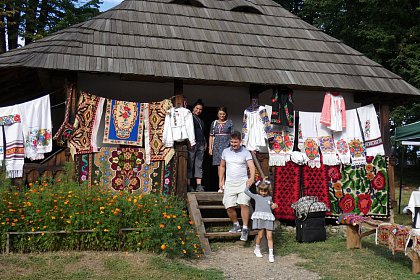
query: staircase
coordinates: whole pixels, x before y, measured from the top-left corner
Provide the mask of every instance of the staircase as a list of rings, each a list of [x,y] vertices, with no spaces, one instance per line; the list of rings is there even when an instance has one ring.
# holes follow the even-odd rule
[[[226,210],[222,204],[223,194],[215,192],[189,192],[187,195],[189,215],[191,219],[196,227],[203,250],[206,255],[211,252],[209,241],[209,239],[218,239],[229,238],[239,240],[240,236],[240,233],[229,233],[228,230],[233,226],[227,215]],[[251,230],[249,236],[257,235],[258,231],[256,230]],[[238,217],[240,221],[240,208],[238,205]]]

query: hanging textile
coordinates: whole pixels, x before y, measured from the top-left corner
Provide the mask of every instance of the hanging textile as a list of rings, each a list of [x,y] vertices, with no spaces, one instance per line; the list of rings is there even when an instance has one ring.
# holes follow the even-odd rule
[[[331,205],[329,197],[329,191],[328,184],[329,180],[327,178],[327,168],[325,164],[321,164],[320,168],[311,168],[305,164],[302,168],[303,184],[303,196],[316,196],[319,202],[324,202],[329,210]]]
[[[66,88],[66,95],[67,95],[65,111],[65,115],[63,123],[57,131],[53,138],[57,143],[60,146],[65,146],[67,142],[73,133],[74,129],[73,125],[69,122],[71,110],[71,104],[73,96],[75,96],[76,92],[76,86],[73,84],[69,84]]]
[[[293,151],[294,139],[294,128],[289,129],[287,128],[280,131],[272,131],[273,139],[269,146],[269,166],[285,166],[287,162],[291,160],[291,155]]]
[[[306,153],[307,157],[309,158],[308,165],[313,168],[315,167],[319,168],[321,164],[321,160],[319,150],[319,145],[317,128],[317,124],[319,121],[320,113],[304,112],[299,112],[299,147],[301,151]]]
[[[293,92],[291,89],[285,88],[280,88],[275,87],[273,90],[272,101],[272,106],[271,123],[290,127],[294,127],[294,115]]]
[[[344,99],[340,93],[334,92],[325,93],[323,105],[320,119],[320,123],[326,126],[333,131],[342,131],[346,126],[346,109]]]
[[[389,193],[387,167],[387,158],[384,156],[377,156],[375,157],[367,157],[367,164],[359,166],[345,165],[341,166],[333,166],[327,167],[327,172],[329,184],[329,193],[331,204],[331,210],[333,215],[337,215],[341,213],[352,213],[376,216],[389,216]]]
[[[25,149],[25,156],[32,160],[44,159],[44,154],[52,151],[52,129],[50,96],[45,94],[45,96],[23,103],[17,105],[22,113],[22,126]]]
[[[171,108],[167,113],[165,119],[163,133],[163,142],[166,147],[173,147],[174,142],[179,142],[188,139],[191,146],[194,146],[196,142],[195,139],[193,119],[191,111],[183,107],[178,108]]]
[[[103,142],[106,143],[128,145],[143,146],[143,139],[144,117],[146,107],[144,103],[131,102],[107,99],[107,104],[106,108],[104,136]]]
[[[364,106],[356,109],[359,117],[361,127],[363,131],[366,151],[366,155],[368,156],[385,155],[385,153],[382,141],[380,129],[376,112],[374,105],[370,104],[371,105]]]
[[[259,106],[255,110],[251,111],[250,108],[245,110],[243,116],[242,139],[242,143],[248,150],[253,151],[255,150],[258,151],[260,147],[266,147],[266,139],[273,139],[272,130],[272,126],[269,119],[265,106]]]
[[[343,132],[339,133],[334,133],[334,138],[345,141],[348,145],[349,152],[351,163],[352,165],[357,166],[366,164],[366,152],[363,138],[362,133],[363,133],[359,125],[359,119],[357,115],[356,109],[346,110],[346,116],[348,123],[347,127]]]
[[[123,191],[139,193],[151,193],[149,192],[160,193],[166,196],[174,193],[174,188],[176,177],[176,164],[174,160],[165,166],[164,161],[155,161],[149,164],[145,164],[145,151],[141,148],[122,148],[104,147],[94,154],[85,154],[76,156],[76,161],[78,172],[78,177],[80,182],[86,182],[90,185],[102,186],[106,189],[110,189],[114,191]]]
[[[291,208],[291,204],[299,199],[300,181],[300,166],[290,161],[286,163],[286,166],[275,167],[274,176],[273,202],[277,204],[278,208],[274,209],[273,212],[274,216],[278,219],[295,220],[295,214],[293,208]]]
[[[335,145],[334,139],[330,130],[325,127],[318,122],[317,125],[317,131],[319,146],[322,156],[322,163],[325,165],[329,165],[331,166],[336,165],[340,163],[339,159],[337,155],[337,151]]]
[[[172,106],[172,104],[169,99],[167,99],[160,102],[152,102],[147,105],[148,109],[148,115],[145,115],[145,139],[146,159],[146,163],[150,163],[152,161],[159,161],[164,160],[167,165],[175,153],[174,149],[170,147],[165,147],[163,143],[163,132],[166,114],[167,110],[168,112]]]
[[[4,107],[0,108],[0,123],[1,127],[0,134],[1,132],[0,141],[1,139],[0,145],[2,152],[1,156],[0,166],[2,166],[4,159],[6,170],[6,178],[15,178],[23,176],[24,154],[24,144],[20,111],[18,106],[13,106]],[[3,130],[4,134],[5,139],[3,139]],[[2,145],[5,143],[5,146]]]
[[[76,119],[74,125],[74,132],[69,141],[70,145],[74,150],[75,154],[80,154],[96,152],[99,150],[96,143],[96,139],[104,104],[104,98],[93,95],[88,93],[82,92],[79,100],[76,115]]]

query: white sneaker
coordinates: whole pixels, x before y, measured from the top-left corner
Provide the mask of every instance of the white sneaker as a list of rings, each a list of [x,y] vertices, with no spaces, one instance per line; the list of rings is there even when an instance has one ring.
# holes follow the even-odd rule
[[[274,255],[269,255],[269,259],[268,257],[270,263],[274,263]]]
[[[261,258],[264,256],[262,255],[260,250],[255,249],[254,251],[254,255],[255,253],[256,257]]]

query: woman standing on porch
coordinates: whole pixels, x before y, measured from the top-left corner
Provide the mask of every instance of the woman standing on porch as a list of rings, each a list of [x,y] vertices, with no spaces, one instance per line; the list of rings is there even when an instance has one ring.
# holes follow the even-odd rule
[[[225,148],[229,147],[230,143],[230,136],[234,129],[232,120],[227,119],[228,115],[226,107],[223,106],[218,108],[218,111],[217,115],[218,119],[212,122],[210,129],[209,146],[209,154],[213,156],[212,164],[218,166],[220,165],[221,157],[222,153]]]

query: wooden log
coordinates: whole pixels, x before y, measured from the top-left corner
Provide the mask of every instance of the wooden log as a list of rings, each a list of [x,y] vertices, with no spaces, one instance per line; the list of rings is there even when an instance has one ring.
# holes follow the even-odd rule
[[[415,274],[420,274],[420,258],[417,252],[413,251],[415,250],[410,249],[408,253],[408,257],[412,260],[412,273]]]
[[[354,225],[347,225],[346,228],[346,237],[347,249],[361,249],[362,247],[360,234],[359,236],[359,227],[358,225],[352,226]]]

